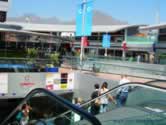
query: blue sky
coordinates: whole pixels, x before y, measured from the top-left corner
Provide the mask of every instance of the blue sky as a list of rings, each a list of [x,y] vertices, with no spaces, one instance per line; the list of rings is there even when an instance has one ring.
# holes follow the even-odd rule
[[[136,24],[140,23],[145,24],[152,24],[156,23],[155,20],[155,12],[159,5],[160,17],[160,21],[162,22],[166,22],[166,9],[165,4],[166,6],[166,0],[94,0],[94,9],[99,10],[114,17],[115,18],[120,20],[129,22],[131,24]],[[82,1],[80,0],[11,0],[8,16],[16,17],[25,14],[35,14],[42,17],[50,17],[55,16],[63,20],[70,20],[75,18],[76,11],[77,9],[77,5]]]

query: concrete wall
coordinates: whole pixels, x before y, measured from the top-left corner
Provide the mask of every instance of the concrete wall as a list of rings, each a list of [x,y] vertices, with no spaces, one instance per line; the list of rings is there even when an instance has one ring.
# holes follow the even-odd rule
[[[71,92],[73,89],[73,83],[70,78],[68,79],[67,83],[63,84],[61,84],[61,78],[56,79],[58,78],[55,76],[61,76],[60,73],[0,73],[0,98],[8,98],[23,97],[27,95],[30,91],[36,88],[46,88],[56,93],[66,92],[70,90]],[[54,87],[52,88],[47,88],[48,83]],[[61,86],[64,85],[65,85],[65,87]],[[52,77],[47,77],[50,76]]]
[[[45,88],[46,83],[44,82],[46,81],[45,78],[45,74],[43,73],[10,73],[8,77],[8,94],[11,95],[15,93],[18,96],[23,96],[25,95],[35,88]]]

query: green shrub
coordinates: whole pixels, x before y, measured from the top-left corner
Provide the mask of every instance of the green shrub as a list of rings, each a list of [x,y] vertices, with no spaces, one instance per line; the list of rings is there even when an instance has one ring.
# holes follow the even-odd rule
[[[27,51],[27,56],[30,58],[36,58],[38,55],[38,49],[32,48],[28,48]]]
[[[51,62],[54,66],[59,64],[59,55],[61,55],[57,52],[55,52],[49,55]]]

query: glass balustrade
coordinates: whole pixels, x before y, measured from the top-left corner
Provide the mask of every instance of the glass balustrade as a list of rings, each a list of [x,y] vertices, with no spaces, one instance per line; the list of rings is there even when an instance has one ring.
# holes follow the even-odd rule
[[[100,120],[103,125],[131,125],[129,124],[140,125],[161,125],[166,124],[166,88],[165,90],[166,81],[151,81],[153,82],[141,83],[130,83],[123,86],[116,87],[110,90],[104,94],[100,95],[100,97],[93,99],[83,103],[81,106],[83,109],[94,115]],[[123,100],[124,98],[122,93],[119,95],[117,94],[125,88],[128,88],[128,94],[126,100],[127,101]],[[106,110],[103,110],[103,105],[101,100],[104,98],[108,98],[108,100],[108,104],[104,106],[106,106]],[[81,120],[79,123],[80,125],[85,124],[89,124],[85,122],[87,121]],[[64,116],[71,113],[70,111],[66,111],[68,112],[62,114],[61,116]],[[108,97],[112,96],[114,100],[113,100]],[[124,101],[126,102],[122,103]]]

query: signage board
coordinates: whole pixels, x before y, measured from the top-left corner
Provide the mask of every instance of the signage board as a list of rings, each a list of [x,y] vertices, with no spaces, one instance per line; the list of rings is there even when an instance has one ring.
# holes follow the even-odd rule
[[[79,5],[78,6],[77,12],[76,15],[76,36],[90,36],[92,31],[92,7],[93,3],[92,1],[88,1],[90,2],[83,3]]]
[[[59,88],[60,82],[60,74],[58,73],[47,73],[46,76],[46,88],[49,90],[60,90],[60,86]]]
[[[9,73],[8,79],[9,83],[8,88],[9,86],[9,94],[13,95],[12,94],[20,96],[18,95],[25,95],[27,94],[32,90],[36,88],[44,88],[45,86],[45,74],[43,73]]]
[[[103,36],[102,43],[102,47],[105,48],[110,48],[111,44],[111,35],[107,34],[104,34]]]

